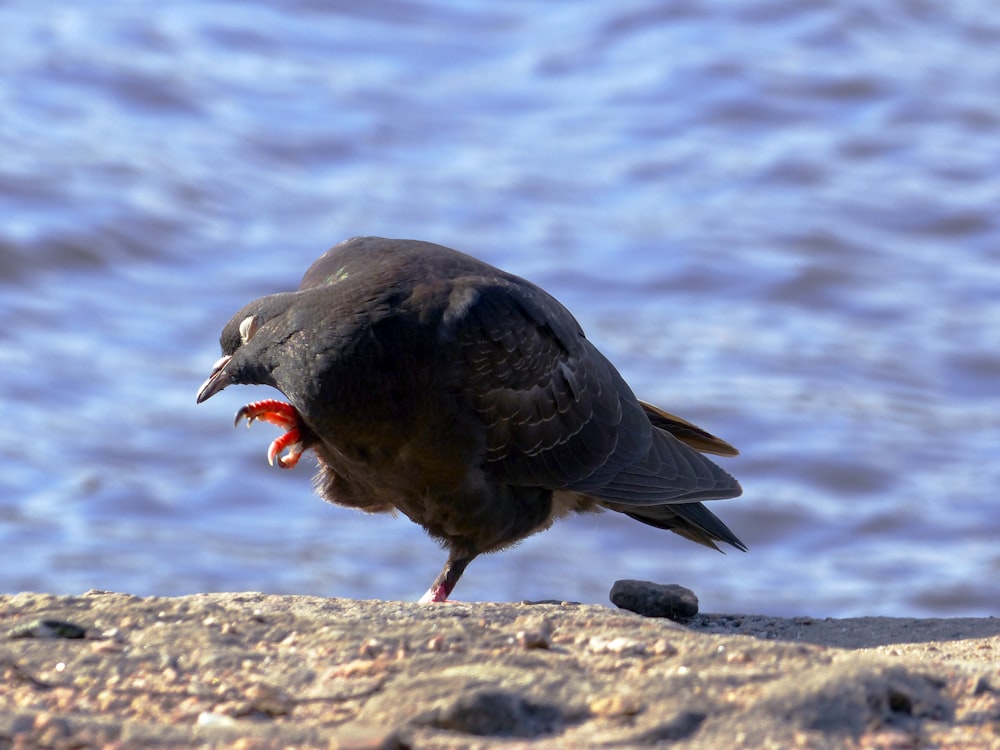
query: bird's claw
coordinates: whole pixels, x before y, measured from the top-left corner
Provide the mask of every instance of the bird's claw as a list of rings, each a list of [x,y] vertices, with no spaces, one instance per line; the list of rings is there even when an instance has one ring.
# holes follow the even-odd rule
[[[246,404],[235,415],[234,426],[238,425],[241,419],[246,419],[248,427],[257,419],[269,422],[283,428],[286,432],[270,443],[267,454],[269,465],[277,463],[280,468],[291,469],[296,465],[305,448],[301,431],[302,421],[297,411],[291,404],[271,399]],[[281,452],[288,450],[283,457]]]
[[[296,409],[291,404],[273,399],[268,399],[248,404],[239,409],[235,416],[234,426],[238,425],[241,419],[246,419],[249,425],[258,419],[270,422],[286,429],[292,429],[298,427],[301,423],[301,419]]]
[[[294,428],[273,441],[269,446],[267,455],[269,464],[273,466],[276,462],[281,469],[290,469],[296,466],[303,452],[304,448],[298,428]],[[280,455],[286,448],[288,452],[284,455]]]

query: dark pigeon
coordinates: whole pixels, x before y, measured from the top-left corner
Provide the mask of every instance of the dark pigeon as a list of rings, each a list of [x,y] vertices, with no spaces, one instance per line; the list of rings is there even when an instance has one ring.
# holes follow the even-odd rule
[[[427,242],[366,237],[349,239],[328,251],[308,269],[298,291],[275,294],[250,302],[227,323],[220,338],[223,355],[196,396],[199,404],[231,384],[265,384],[280,390],[290,403],[268,399],[243,406],[235,419],[272,421],[286,430],[269,448],[269,460],[290,469],[309,448],[318,456],[317,492],[329,502],[373,512],[401,511],[449,550],[448,562],[421,601],[445,601],[468,564],[480,554],[502,550],[545,528],[564,514],[609,509],[715,549],[720,541],[745,551],[745,545],[700,502],[740,496],[739,482],[701,453],[736,456],[734,447],[692,424],[637,399],[616,369],[587,339],[573,315],[536,285],[454,250]]]

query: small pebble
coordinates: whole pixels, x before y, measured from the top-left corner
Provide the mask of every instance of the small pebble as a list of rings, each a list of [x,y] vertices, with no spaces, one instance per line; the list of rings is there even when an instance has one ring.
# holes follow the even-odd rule
[[[247,689],[245,696],[248,707],[251,711],[272,716],[281,716],[290,714],[295,705],[295,701],[282,689],[272,685],[257,683]]]
[[[655,642],[652,650],[655,655],[660,656],[672,656],[678,653],[677,647],[664,639],[660,639]]]
[[[44,619],[31,622],[25,625],[12,629],[8,634],[8,638],[50,638],[81,639],[86,637],[86,629],[71,622],[51,619]]]
[[[591,712],[594,716],[602,718],[611,718],[627,716],[633,716],[640,713],[643,709],[643,702],[637,696],[629,694],[616,694],[609,696],[604,696],[592,700],[589,706]]]
[[[619,607],[649,617],[661,617],[681,621],[698,614],[698,599],[692,591],[676,584],[659,584],[652,582],[626,579],[617,581],[611,589],[610,601]]]
[[[221,727],[229,727],[236,726],[236,720],[230,716],[204,711],[199,714],[196,721],[196,725],[200,727],[206,727],[210,728]]]
[[[608,639],[602,636],[595,636],[589,639],[588,648],[594,653],[610,653],[622,656],[641,655],[646,652],[645,644],[635,639],[623,637],[617,637],[612,639]]]
[[[515,622],[515,626],[520,626],[516,632],[515,639],[518,645],[526,649],[548,649],[551,644],[554,627],[550,618],[522,617]]]
[[[518,630],[515,637],[519,646],[526,649],[548,649],[551,644],[551,633],[539,629],[537,630]]]
[[[987,693],[992,693],[994,694],[1000,692],[993,685],[989,675],[980,675],[974,682],[972,689],[973,695],[981,695]]]

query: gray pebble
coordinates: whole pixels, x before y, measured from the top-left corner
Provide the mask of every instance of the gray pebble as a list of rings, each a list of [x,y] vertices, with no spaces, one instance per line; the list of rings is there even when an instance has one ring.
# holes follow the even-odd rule
[[[613,586],[610,593],[610,601],[620,608],[635,612],[648,617],[660,617],[675,620],[683,620],[698,614],[698,599],[692,591],[677,584],[660,584],[652,582],[626,579],[617,581]]]
[[[71,622],[51,619],[43,619],[34,621],[22,626],[12,629],[8,634],[8,638],[55,638],[80,639],[86,637],[86,629]]]

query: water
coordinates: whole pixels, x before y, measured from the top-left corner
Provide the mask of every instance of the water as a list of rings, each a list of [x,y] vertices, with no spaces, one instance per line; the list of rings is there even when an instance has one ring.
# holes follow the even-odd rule
[[[773,0],[739,5],[722,2],[438,3],[179,2],[1,5],[4,51],[0,72],[0,389],[5,419],[0,441],[0,591],[115,589],[143,595],[238,590],[410,599],[420,596],[443,562],[443,553],[406,519],[372,518],[324,504],[311,494],[309,460],[291,473],[269,468],[263,455],[274,428],[232,431],[232,414],[263,389],[234,388],[196,408],[193,395],[218,355],[217,332],[234,311],[256,296],[294,287],[308,264],[330,245],[354,234],[414,237],[452,245],[538,282],[566,303],[641,396],[701,424],[742,448],[742,457],[723,461],[744,483],[745,496],[713,507],[751,548],[722,556],[612,514],[571,519],[507,552],[475,561],[456,593],[466,599],[562,598],[603,603],[615,578],[645,578],[693,587],[706,610],[815,615],[990,615],[1000,604],[1000,515],[998,509],[1000,422],[1000,139],[1000,22],[985,0],[952,3]]]

